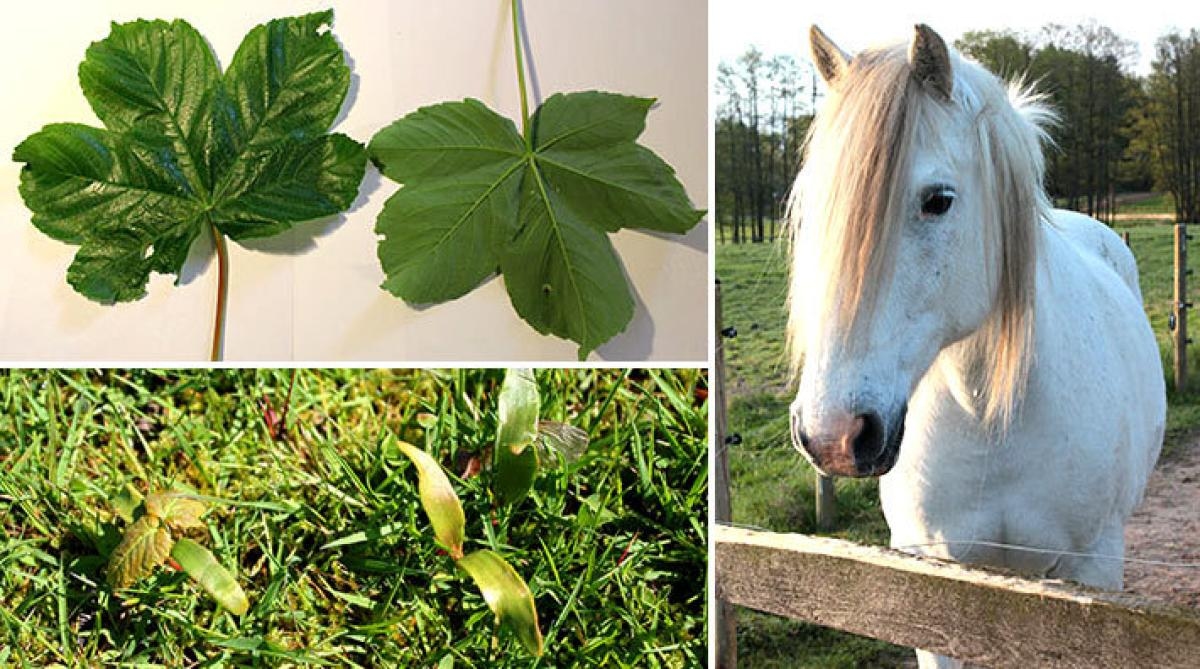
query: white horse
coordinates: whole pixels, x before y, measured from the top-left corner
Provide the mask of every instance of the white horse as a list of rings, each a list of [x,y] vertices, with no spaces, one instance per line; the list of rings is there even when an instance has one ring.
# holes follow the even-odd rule
[[[814,59],[830,91],[814,123],[791,209],[794,240],[789,337],[801,385],[791,409],[794,444],[818,469],[832,476],[880,476],[881,499],[893,546],[944,558],[1001,566],[1044,577],[1069,579],[1108,589],[1122,588],[1123,568],[1123,524],[1138,502],[1159,452],[1165,423],[1165,390],[1159,350],[1143,310],[1134,259],[1120,239],[1101,223],[1080,214],[1053,210],[1042,188],[1044,127],[1053,115],[1021,86],[1006,87],[987,70],[951,51],[934,31],[920,24],[910,45],[867,50],[851,59],[814,26],[810,34]],[[957,666],[957,661],[918,651],[921,666]],[[1049,549],[1037,552],[1008,549],[997,544]]]

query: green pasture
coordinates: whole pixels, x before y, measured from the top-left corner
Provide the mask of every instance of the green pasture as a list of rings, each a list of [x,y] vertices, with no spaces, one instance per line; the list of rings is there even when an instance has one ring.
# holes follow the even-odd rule
[[[575,461],[545,459],[530,496],[511,508],[496,504],[491,492],[490,450],[496,437],[496,402],[503,371],[302,370],[297,372],[285,431],[273,436],[262,417],[267,403],[281,416],[293,374],[290,370],[0,371],[0,667],[229,667],[238,666],[435,667],[696,667],[705,664],[706,464],[707,384],[703,371],[538,370],[542,418],[577,426],[591,435],[588,450]],[[113,503],[127,484],[143,493],[181,485],[215,499],[201,529],[191,535],[236,576],[251,605],[243,617],[222,610],[184,575],[164,567],[120,592],[107,585],[104,567],[122,524]],[[416,473],[406,457],[382,445],[387,432],[426,450],[446,469],[466,512],[467,551],[488,547],[508,560],[531,587],[545,640],[545,656],[531,658],[506,628],[497,626],[479,591],[436,544],[418,497]]]
[[[734,523],[784,532],[819,533],[815,525],[813,492],[814,472],[790,445],[787,410],[792,394],[784,342],[787,253],[781,243],[717,245],[716,272],[722,284],[724,325],[737,328],[737,337],[725,341],[730,433],[740,436],[742,442],[729,448]],[[743,609],[739,611],[739,662],[748,667],[830,667],[899,666],[910,661],[911,651],[880,642],[772,617]],[[1173,385],[1170,342],[1167,323],[1173,292],[1173,226],[1161,221],[1123,221],[1116,229],[1130,232],[1130,244],[1139,266],[1146,309],[1160,344],[1169,387]],[[828,534],[867,543],[886,544],[887,529],[878,505],[876,482],[840,478],[837,485],[838,525]],[[1200,429],[1200,350],[1193,349],[1189,360],[1189,393],[1168,395],[1168,427],[1163,458],[1168,459]],[[1188,253],[1200,263],[1200,238],[1191,240]],[[1162,196],[1143,201],[1156,202],[1159,209],[1171,206]],[[1193,280],[1189,293],[1199,295],[1199,278]],[[1194,332],[1200,322],[1190,319]]]

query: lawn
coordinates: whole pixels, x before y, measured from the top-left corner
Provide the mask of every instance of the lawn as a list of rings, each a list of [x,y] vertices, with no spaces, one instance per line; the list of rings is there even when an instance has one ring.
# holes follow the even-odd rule
[[[729,411],[729,432],[742,440],[729,449],[734,523],[784,532],[819,533],[815,525],[813,493],[814,472],[790,445],[787,409],[792,394],[784,345],[787,252],[781,244],[717,245],[716,272],[722,283],[724,325],[737,328],[737,337],[725,342]],[[747,667],[805,666],[818,667],[896,666],[912,657],[909,650],[874,641],[743,610],[739,611],[739,662]],[[1146,309],[1159,342],[1171,386],[1170,339],[1166,324],[1172,298],[1173,226],[1159,222],[1125,221],[1116,229],[1131,232],[1130,245],[1138,261]],[[867,543],[885,544],[888,537],[874,481],[843,479],[837,481],[838,525],[828,534]],[[1168,427],[1163,458],[1169,458],[1200,429],[1200,351],[1189,357],[1189,392],[1168,394]],[[1190,257],[1200,257],[1200,240],[1191,240],[1189,248]],[[1191,281],[1190,294],[1197,296],[1200,280]],[[1160,196],[1151,200],[1161,207],[1170,203]]]
[[[591,436],[587,451],[577,460],[544,460],[530,497],[512,507],[497,505],[490,491],[489,451],[496,437],[496,398],[503,371],[300,370],[291,393],[288,428],[276,439],[262,418],[267,401],[282,416],[292,375],[290,370],[94,371],[0,371],[0,666],[272,666],[287,665],[455,667],[695,667],[705,663],[706,464],[707,394],[703,371],[540,370],[541,418],[577,425]],[[222,610],[183,574],[164,567],[119,592],[106,584],[105,565],[123,526],[113,508],[127,483],[143,493],[180,486],[217,500],[192,538],[213,552],[246,591],[251,606],[243,617]],[[414,469],[396,450],[382,447],[387,433],[430,451],[447,471],[466,512],[467,551],[489,547],[510,562],[533,590],[546,652],[539,661],[526,653],[506,627],[498,627],[479,592],[437,544],[418,499]]]

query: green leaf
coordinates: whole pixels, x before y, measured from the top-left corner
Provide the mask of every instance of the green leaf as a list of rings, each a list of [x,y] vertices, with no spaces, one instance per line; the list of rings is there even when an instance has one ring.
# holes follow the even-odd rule
[[[540,402],[538,390],[532,369],[508,369],[506,373],[498,400],[499,423],[494,458],[494,489],[500,500],[507,504],[513,504],[524,498],[532,486],[537,469],[538,461],[535,449],[531,447],[538,436],[538,414],[540,410]]]
[[[332,23],[332,11],[272,21],[251,30],[223,76],[205,39],[185,21],[138,21],[113,25],[109,37],[90,46],[79,71],[81,89],[106,129],[73,124],[50,124],[25,140],[14,151],[13,160],[22,164],[20,191],[38,229],[57,240],[81,246],[68,271],[68,282],[81,294],[104,303],[142,298],[151,272],[178,275],[196,238],[213,227],[236,240],[276,234],[299,222],[336,214],[352,205],[365,169],[366,149],[344,135],[327,134],[347,93],[351,74],[333,34],[323,29]]]
[[[624,329],[632,318],[634,303],[624,272],[606,234],[626,227],[681,233],[691,229],[705,213],[694,209],[670,166],[637,142],[653,100],[593,91],[550,96],[532,117],[524,139],[512,123],[474,99],[422,108],[375,134],[368,150],[385,175],[405,185],[386,204],[377,220],[380,260],[387,277],[382,287],[412,303],[443,302],[469,292],[499,268],[516,311],[540,333],[561,336],[578,343],[580,359]]]
[[[465,515],[458,497],[439,463],[421,449],[402,441],[397,441],[396,444],[415,466],[419,477],[418,486],[421,503],[433,527],[436,538],[456,561],[462,557],[465,538]]]
[[[483,549],[461,558],[456,564],[469,574],[479,588],[486,602],[498,621],[513,631],[527,651],[536,656],[541,656],[543,648],[543,638],[538,625],[538,619],[533,597],[526,583],[508,562],[492,551]]]
[[[245,593],[238,584],[234,576],[227,571],[206,548],[188,538],[180,538],[170,552],[171,557],[177,561],[184,571],[224,608],[237,615],[244,615],[250,606]]]
[[[187,495],[178,493],[151,493],[145,497],[145,508],[147,513],[156,516],[172,531],[179,531],[206,527],[199,517],[207,510],[207,505]]]
[[[107,569],[107,580],[114,588],[126,588],[136,581],[152,573],[153,569],[164,562],[172,549],[172,539],[166,528],[161,526],[160,518],[150,514],[145,514],[127,528],[121,542],[112,553]]]
[[[132,484],[127,483],[117,495],[113,497],[110,503],[119,517],[120,517],[127,523],[132,523],[136,514],[137,508],[143,504],[144,499],[140,492]]]

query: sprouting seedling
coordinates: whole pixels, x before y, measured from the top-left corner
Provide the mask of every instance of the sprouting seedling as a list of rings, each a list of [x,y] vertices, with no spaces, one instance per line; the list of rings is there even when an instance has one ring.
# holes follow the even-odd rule
[[[588,433],[577,427],[558,422],[539,420],[540,398],[533,372],[528,369],[508,369],[503,382],[498,402],[499,424],[493,462],[494,471],[493,490],[502,503],[514,504],[524,498],[532,487],[539,463],[539,454],[551,459],[570,462],[579,459],[588,446]]]
[[[290,410],[292,393],[295,386],[298,371],[293,367],[286,397],[281,408],[282,413],[277,412],[273,404],[268,397],[264,396],[261,402],[261,417],[270,438],[274,441],[286,441],[288,437],[288,415]]]
[[[370,155],[385,176],[405,186],[388,200],[377,219],[378,255],[386,278],[381,287],[408,302],[418,304],[441,303],[468,294],[499,269],[513,307],[537,332],[576,341],[580,360],[627,327],[634,313],[634,299],[608,234],[627,228],[682,234],[695,227],[705,213],[694,208],[671,166],[639,142],[654,99],[597,91],[555,93],[530,113],[521,45],[520,0],[511,0],[514,51],[521,108],[520,128],[475,98],[421,107],[376,133],[369,145]]]
[[[465,515],[460,501],[441,465],[424,451],[410,444],[396,440],[389,434],[385,450],[395,445],[417,468],[419,493],[422,505],[432,525],[436,539],[460,568],[468,574],[479,588],[487,604],[499,624],[508,626],[516,635],[527,651],[539,657],[543,650],[543,638],[539,628],[536,607],[529,587],[510,564],[494,551],[482,549],[464,555],[465,529]]]
[[[115,509],[129,523],[118,546],[114,549],[107,567],[107,581],[115,589],[126,588],[152,573],[154,569],[172,560],[222,606],[236,615],[245,615],[249,605],[247,597],[235,579],[206,548],[181,534],[205,527],[200,517],[208,510],[205,503],[184,493],[170,492],[149,493],[138,505],[140,495],[129,486],[113,501]],[[144,510],[135,518],[138,506]]]

